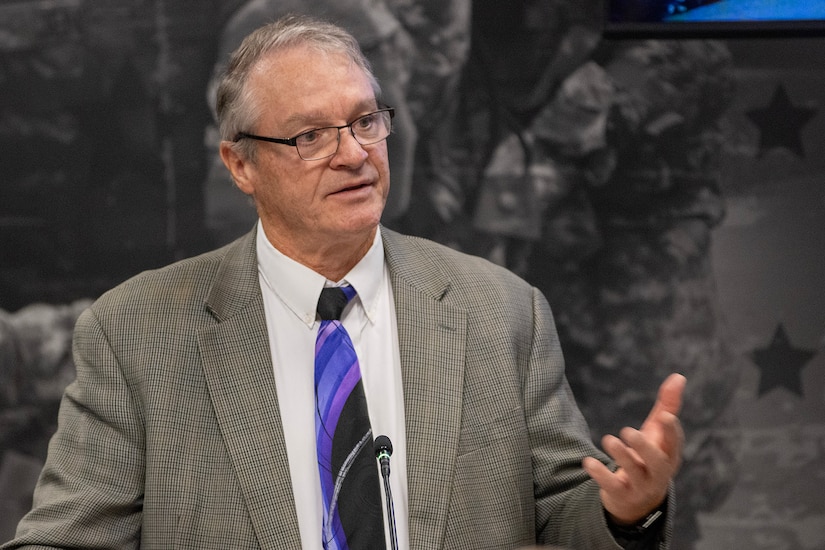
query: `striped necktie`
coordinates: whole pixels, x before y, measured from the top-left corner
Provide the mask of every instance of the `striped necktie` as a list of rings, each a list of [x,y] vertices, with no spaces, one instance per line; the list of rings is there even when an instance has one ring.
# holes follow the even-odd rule
[[[318,333],[315,350],[316,438],[318,462],[324,506],[323,525],[323,546],[325,550],[385,549],[385,543],[378,471],[374,455],[373,438],[358,360],[351,339],[339,319],[345,306],[357,294],[352,287],[323,288],[318,305],[318,314],[322,320]]]

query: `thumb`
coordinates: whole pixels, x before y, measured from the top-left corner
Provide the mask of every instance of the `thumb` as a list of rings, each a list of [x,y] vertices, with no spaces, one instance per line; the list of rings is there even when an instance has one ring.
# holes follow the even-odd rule
[[[687,381],[683,375],[677,373],[673,373],[666,378],[659,388],[656,401],[642,427],[642,429],[650,422],[655,421],[660,413],[665,412],[678,416],[681,409],[683,395]]]

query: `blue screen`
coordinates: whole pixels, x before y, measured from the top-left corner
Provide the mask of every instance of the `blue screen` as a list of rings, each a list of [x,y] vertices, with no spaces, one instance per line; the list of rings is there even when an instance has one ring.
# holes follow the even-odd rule
[[[825,29],[825,0],[607,0],[606,31],[616,33],[640,31],[655,35],[665,35],[672,32],[691,31],[695,30],[733,34],[740,32],[765,30],[782,32],[789,35],[799,31],[811,30],[821,32]]]

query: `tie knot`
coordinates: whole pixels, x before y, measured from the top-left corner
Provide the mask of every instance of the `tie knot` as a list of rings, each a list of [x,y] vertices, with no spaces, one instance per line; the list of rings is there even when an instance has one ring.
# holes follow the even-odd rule
[[[317,306],[317,312],[322,320],[339,320],[344,309],[349,301],[356,293],[353,287],[348,286],[346,287],[331,287],[323,288]]]

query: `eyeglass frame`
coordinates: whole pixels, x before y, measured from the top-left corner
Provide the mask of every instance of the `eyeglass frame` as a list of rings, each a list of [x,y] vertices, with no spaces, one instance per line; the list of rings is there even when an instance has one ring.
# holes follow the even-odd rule
[[[302,132],[291,138],[277,138],[257,135],[245,132],[238,132],[233,140],[236,143],[244,138],[260,141],[292,146],[296,148],[296,151],[301,159],[307,161],[322,160],[334,156],[340,147],[340,131],[347,127],[354,139],[362,146],[371,145],[375,144],[387,139],[392,132],[392,120],[396,111],[391,107],[384,107],[359,116],[347,124],[338,126],[329,126],[310,129]],[[306,159],[302,156],[298,147],[297,140],[303,135],[327,129],[337,129],[337,142],[335,150],[328,155],[321,157]],[[383,112],[387,112],[390,117],[390,127],[387,136],[376,141],[368,143],[361,143],[352,126],[362,119]]]

